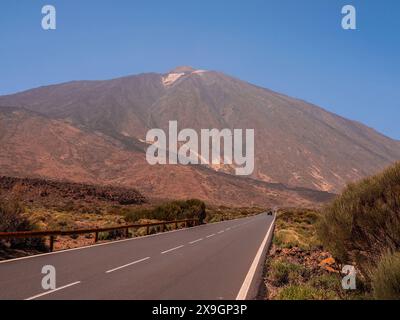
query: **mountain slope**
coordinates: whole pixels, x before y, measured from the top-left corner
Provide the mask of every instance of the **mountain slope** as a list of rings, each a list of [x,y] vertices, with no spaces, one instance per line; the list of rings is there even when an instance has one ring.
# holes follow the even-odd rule
[[[94,132],[84,127],[75,126],[64,120],[57,120],[20,108],[0,107],[0,175],[23,177],[38,177],[72,181],[72,182],[119,186],[137,189],[149,198],[177,199],[184,198],[198,198],[216,204],[241,206],[246,205],[285,206],[309,206],[331,198],[332,194],[299,188],[288,188],[282,185],[265,183],[216,172],[209,169],[197,166],[151,166],[147,163],[143,152],[127,147],[120,141],[99,132]]]
[[[130,150],[144,150],[145,146],[139,142],[144,140],[147,130],[154,128],[168,129],[168,121],[177,119],[179,129],[188,128],[199,130],[203,128],[255,129],[255,168],[252,178],[267,182],[280,183],[338,193],[347,183],[371,174],[400,159],[400,143],[384,136],[362,124],[342,118],[313,105],[250,84],[217,72],[198,70],[188,67],[179,67],[166,74],[144,74],[105,81],[81,81],[40,88],[13,95],[0,97],[0,105],[23,107],[55,119],[66,120],[77,126],[82,126],[93,132],[100,132],[119,141]],[[214,168],[231,174],[234,168],[227,166]]]

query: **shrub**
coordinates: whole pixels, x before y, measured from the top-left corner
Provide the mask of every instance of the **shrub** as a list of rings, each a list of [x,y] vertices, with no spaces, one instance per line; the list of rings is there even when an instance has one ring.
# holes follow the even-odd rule
[[[206,206],[204,202],[200,200],[196,199],[191,199],[185,202],[188,208],[190,208],[189,212],[187,212],[188,217],[191,218],[198,218],[200,223],[204,223],[204,221],[206,217]]]
[[[111,230],[113,231],[99,232],[98,236],[98,240],[103,241],[108,240],[112,240],[126,236],[125,235],[125,231],[123,230]]]
[[[222,215],[214,214],[216,215],[212,215],[208,220],[208,223],[215,223],[219,222],[224,221],[224,216]]]
[[[28,231],[32,229],[28,220],[22,217],[24,210],[20,204],[16,202],[4,202],[0,204],[0,232],[7,232]]]
[[[274,244],[281,248],[289,248],[298,247],[304,250],[310,250],[320,246],[320,242],[316,235],[315,223],[320,218],[320,213],[306,209],[283,209],[278,211],[276,226],[276,231],[273,240]]]
[[[280,247],[285,248],[302,247],[302,248],[306,245],[300,240],[300,236],[296,233],[296,231],[288,229],[284,229],[282,230],[278,230],[275,235],[274,238],[274,243]]]
[[[19,203],[14,201],[8,202],[0,202],[0,232],[10,232],[27,231],[31,231],[35,229],[35,226],[30,223],[27,219],[23,217],[24,209]],[[42,239],[13,239],[5,241],[0,241],[0,248],[8,247],[14,249],[34,249],[42,251],[46,251],[47,249]]]
[[[374,271],[372,277],[372,281],[373,293],[375,298],[381,300],[400,300],[400,252],[393,253],[395,254],[389,253],[385,254]]]
[[[137,209],[135,210],[129,211],[124,214],[125,218],[126,221],[135,222],[140,221],[138,220],[146,218],[150,219],[151,214],[151,210],[147,209]]]
[[[300,265],[295,264],[280,260],[273,260],[270,266],[270,270],[269,277],[275,286],[281,286],[290,283],[292,284],[300,282],[300,281],[305,273],[306,272],[304,267]]]
[[[206,208],[205,203],[201,201],[196,199],[184,201],[175,201],[166,203],[158,206],[153,209],[139,209],[133,210],[125,214],[125,219],[132,222],[135,222],[141,219],[151,219],[163,221],[168,221],[188,219],[192,219],[196,218],[199,219],[200,223],[203,223],[206,216]]]
[[[341,277],[335,274],[324,274],[319,276],[311,278],[308,283],[310,285],[315,288],[322,290],[328,291],[332,291],[334,292],[341,289]]]
[[[282,300],[320,300],[333,299],[334,297],[329,293],[322,291],[324,290],[319,290],[308,285],[292,285],[282,289],[278,294],[277,299]]]
[[[318,224],[318,234],[325,247],[341,262],[356,262],[360,270],[369,282],[370,278],[370,271],[377,266],[383,253],[389,251],[394,252],[400,250],[400,162],[381,173],[348,186],[341,195],[323,210],[324,215]]]

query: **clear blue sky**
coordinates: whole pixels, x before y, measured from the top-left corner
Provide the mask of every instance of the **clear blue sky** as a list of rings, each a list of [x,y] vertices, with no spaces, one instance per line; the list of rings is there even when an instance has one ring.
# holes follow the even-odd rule
[[[0,94],[7,94],[38,86],[74,80],[91,79],[104,79],[150,71],[165,72],[178,65],[191,65],[198,68],[218,70],[264,87],[312,102],[340,115],[362,122],[393,138],[400,139],[400,1],[396,0],[230,0],[171,0],[167,1],[97,0],[31,0],[27,1],[1,0],[0,7]],[[57,31],[43,31],[41,27],[41,7],[46,4],[53,4],[57,10]],[[341,7],[346,4],[353,4],[357,10],[357,31],[346,31],[341,28]]]

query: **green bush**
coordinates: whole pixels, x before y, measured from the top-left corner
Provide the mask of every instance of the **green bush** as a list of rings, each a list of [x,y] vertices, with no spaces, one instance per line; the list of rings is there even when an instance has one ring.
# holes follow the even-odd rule
[[[316,229],[315,225],[320,217],[320,213],[309,209],[297,209],[291,208],[289,209],[282,209],[278,211],[276,223],[276,229],[273,240],[274,244],[281,248],[289,248],[298,247],[304,250],[311,250],[320,246],[321,244],[316,234]]]
[[[325,247],[341,262],[355,262],[368,281],[370,280],[370,272],[379,262],[383,253],[389,251],[394,252],[400,250],[400,162],[379,174],[349,185],[342,194],[323,210],[323,214],[317,227],[318,235]]]
[[[135,210],[129,211],[125,213],[124,212],[125,219],[126,221],[135,222],[139,221],[141,219],[146,219],[144,218],[150,219],[151,214],[151,210],[147,209],[137,209]]]
[[[125,237],[125,230],[111,230],[113,231],[99,232],[98,236],[98,240],[103,241],[109,240],[113,240],[119,238]]]
[[[327,300],[334,299],[335,296],[328,292],[314,288],[306,284],[307,285],[294,285],[288,286],[282,289],[278,294],[277,299],[282,300]]]
[[[280,286],[285,285],[289,283],[292,284],[299,283],[306,272],[305,268],[303,266],[280,260],[275,260],[271,262],[269,270],[269,277],[275,286]]]
[[[372,284],[374,297],[379,300],[400,300],[400,252],[393,253],[389,253],[385,254],[374,271],[372,277]]]
[[[0,232],[10,232],[27,231],[31,231],[35,229],[35,226],[30,223],[27,219],[23,217],[24,209],[18,202],[12,201],[6,202],[0,202]],[[2,241],[0,239],[0,248],[23,249],[34,249],[42,251],[48,251],[42,239],[10,239],[12,240]]]
[[[335,292],[336,291],[341,289],[341,277],[335,274],[324,274],[319,276],[311,278],[308,283],[310,285],[315,288],[322,290]]]
[[[276,232],[273,239],[274,244],[282,248],[291,248],[296,247],[305,248],[306,246],[302,240],[300,235],[294,230],[290,229],[283,229],[276,231]]]
[[[135,222],[141,219],[152,219],[162,221],[168,221],[190,219],[198,219],[202,224],[206,216],[206,208],[205,203],[199,200],[195,199],[184,201],[175,201],[166,203],[158,206],[153,209],[145,209],[133,210],[125,214],[126,220],[133,222]]]
[[[24,210],[20,204],[16,202],[2,202],[0,205],[0,232],[8,232],[27,231],[31,230],[31,226],[28,220],[22,217]]]

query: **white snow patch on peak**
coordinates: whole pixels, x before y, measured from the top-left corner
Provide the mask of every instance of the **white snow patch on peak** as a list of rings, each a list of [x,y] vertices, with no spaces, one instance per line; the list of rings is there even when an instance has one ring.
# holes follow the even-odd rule
[[[188,76],[192,74],[202,74],[207,72],[207,70],[197,70],[190,67],[179,67],[175,69],[166,74],[162,77],[162,81],[165,87],[166,86],[170,86],[172,85],[183,76]]]
[[[169,73],[169,74],[162,78],[162,79],[164,86],[168,86],[171,85],[184,75],[186,74],[184,73]]]
[[[206,70],[196,70],[191,73],[196,74],[206,73],[208,71]]]

